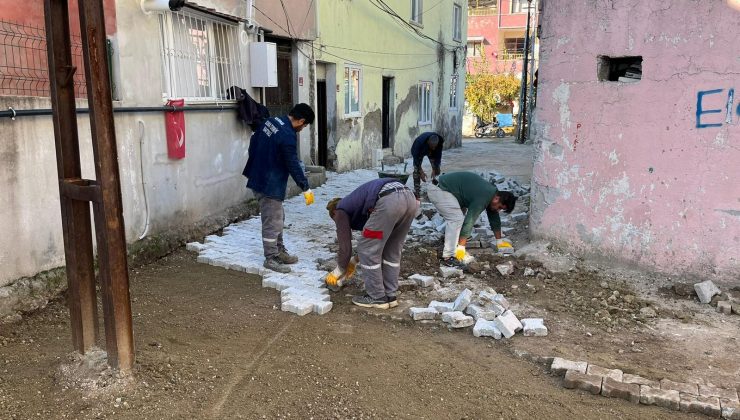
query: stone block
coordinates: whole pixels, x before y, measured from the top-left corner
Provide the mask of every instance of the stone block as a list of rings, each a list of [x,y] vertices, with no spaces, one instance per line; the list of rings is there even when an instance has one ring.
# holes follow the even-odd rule
[[[494,321],[493,321],[504,337],[509,338],[515,335],[516,331],[517,331],[523,328],[522,324],[513,313],[509,309],[501,315],[496,317]]]
[[[536,273],[535,270],[530,267],[526,267],[524,270],[524,276],[530,277],[531,276],[535,276]]]
[[[492,303],[487,306],[489,310],[495,314],[495,316],[498,316],[504,313],[504,312],[508,309],[498,303]]]
[[[281,296],[289,294],[308,294],[329,295],[329,290],[325,288],[307,287],[296,285],[288,288],[281,291]]]
[[[702,396],[717,397],[723,399],[734,401],[738,401],[738,394],[737,390],[733,389],[729,389],[716,387],[712,386],[699,384],[699,395]]]
[[[282,311],[291,312],[301,316],[308,314],[312,312],[314,308],[314,304],[305,300],[299,299],[292,299],[282,303],[281,308]]]
[[[509,261],[503,264],[496,265],[496,269],[498,270],[500,274],[506,276],[512,274],[514,271],[514,265],[512,261]]]
[[[528,219],[528,213],[524,212],[519,212],[521,213],[514,213],[510,216],[513,220],[518,222],[521,221]]]
[[[719,398],[715,397],[709,397],[693,395],[691,394],[681,393],[680,408],[681,411],[692,413],[698,413],[713,417],[720,417],[722,412],[721,409],[721,404]]]
[[[466,288],[460,293],[456,299],[453,304],[453,311],[464,311],[470,303],[472,299],[473,294],[470,290]]]
[[[497,294],[494,290],[492,293],[485,291],[481,291],[478,296],[480,297],[478,298],[485,302],[494,302],[494,296]]]
[[[493,302],[501,306],[504,310],[508,310],[510,308],[510,304],[509,303],[503,294],[496,294],[493,299]]]
[[[622,382],[648,386],[656,389],[660,389],[660,382],[652,380],[636,375],[628,374],[623,374]]]
[[[553,373],[559,374],[563,374],[570,370],[584,374],[586,374],[588,364],[587,362],[579,361],[578,362],[565,359],[559,357],[555,357],[552,363],[550,368]]]
[[[489,321],[493,321],[496,316],[500,315],[500,313],[497,314],[493,311],[475,304],[470,304],[465,310],[464,312],[469,315],[473,317],[476,321],[480,319]]]
[[[473,329],[473,335],[477,337],[492,337],[497,340],[499,340],[502,338],[502,334],[495,325],[494,322],[480,318],[476,322]]]
[[[740,404],[736,401],[724,400],[720,399],[721,407],[721,415],[723,419],[730,420],[740,420]]]
[[[481,248],[481,242],[478,240],[474,240],[476,241],[468,241],[466,244],[466,248],[471,249],[476,249]]]
[[[297,299],[302,300],[314,301],[318,302],[325,301],[331,301],[330,296],[326,295],[307,295],[291,294],[281,296],[281,302],[285,302],[291,300]]]
[[[660,382],[660,388],[664,390],[675,390],[684,393],[694,395],[699,395],[698,384],[692,383],[682,383],[676,382],[666,379],[662,379]]]
[[[439,312],[435,309],[430,307],[425,308],[413,307],[409,309],[409,314],[414,321],[425,320],[431,320],[435,319]]]
[[[521,320],[523,327],[523,336],[547,336],[548,330],[544,323],[543,319],[539,318],[526,318]]]
[[[694,288],[699,299],[701,303],[709,304],[713,296],[721,293],[720,289],[710,280],[708,280],[700,283],[694,284]]]
[[[442,302],[434,300],[429,303],[428,307],[431,308],[435,309],[438,313],[451,312],[453,307],[453,302]]]
[[[591,364],[588,367],[586,374],[595,375],[606,377],[608,377],[617,381],[622,382],[623,376],[623,371],[616,369],[610,369]]]
[[[411,276],[410,275],[409,279],[415,281],[418,286],[423,287],[429,287],[433,286],[435,281],[433,276],[428,276],[419,274],[415,274]]]
[[[440,271],[442,275],[443,278],[462,277],[463,275],[463,270],[459,268],[454,267],[440,266]]]
[[[333,303],[330,301],[319,301],[314,303],[313,312],[314,312],[319,315],[323,315],[329,312],[330,312],[333,307]]]
[[[568,389],[578,389],[586,391],[594,395],[598,395],[601,391],[603,378],[601,376],[585,374],[577,370],[567,370],[564,377],[563,386]]]
[[[640,385],[634,384],[629,384],[618,381],[610,377],[605,377],[602,384],[601,395],[606,397],[623,399],[636,404],[640,402]]]
[[[451,311],[442,313],[442,321],[446,323],[453,328],[463,328],[471,326],[475,323],[474,319],[460,311]]]
[[[716,307],[717,312],[724,313],[722,314],[730,315],[732,312],[732,306],[731,302],[727,301],[719,301],[717,304],[717,309]]]
[[[640,403],[647,405],[654,405],[674,410],[679,410],[680,406],[680,392],[673,390],[663,390],[658,388],[654,388],[646,385],[640,385]]]

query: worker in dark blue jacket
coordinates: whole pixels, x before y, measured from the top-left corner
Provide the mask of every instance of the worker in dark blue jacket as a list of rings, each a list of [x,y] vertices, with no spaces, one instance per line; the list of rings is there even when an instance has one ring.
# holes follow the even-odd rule
[[[434,132],[425,132],[418,136],[414,141],[411,150],[411,154],[413,158],[413,171],[414,193],[419,200],[421,196],[421,190],[420,185],[422,181],[426,182],[427,178],[426,174],[422,168],[423,158],[427,156],[432,167],[432,180],[441,174],[441,162],[443,145],[444,139],[438,134]]]
[[[253,134],[250,140],[248,161],[242,174],[248,178],[247,187],[251,189],[259,201],[262,226],[262,237],[265,260],[264,267],[277,272],[288,273],[292,270],[287,265],[296,263],[298,259],[287,252],[283,242],[284,211],[283,207],[289,174],[302,191],[307,205],[312,205],[314,197],[297,155],[297,133],[314,121],[315,114],[309,105],[301,103],[294,106],[287,116],[269,118]]]

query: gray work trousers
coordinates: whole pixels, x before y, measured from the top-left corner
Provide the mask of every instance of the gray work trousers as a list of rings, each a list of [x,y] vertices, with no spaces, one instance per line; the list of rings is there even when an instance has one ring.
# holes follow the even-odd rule
[[[379,198],[374,209],[364,227],[361,238],[358,242],[358,251],[366,293],[376,299],[380,299],[386,296],[396,296],[398,284],[402,248],[409,230],[418,208],[418,203],[412,191],[407,189],[394,192]]]
[[[465,217],[459,203],[453,194],[443,190],[437,186],[429,184],[427,188],[427,195],[430,202],[434,204],[439,213],[446,221],[444,246],[442,257],[447,258],[453,256],[458,243],[461,230]]]
[[[283,230],[285,214],[284,215],[283,201],[257,194],[259,202],[262,227],[262,239],[265,258],[277,256],[284,247],[283,240]]]

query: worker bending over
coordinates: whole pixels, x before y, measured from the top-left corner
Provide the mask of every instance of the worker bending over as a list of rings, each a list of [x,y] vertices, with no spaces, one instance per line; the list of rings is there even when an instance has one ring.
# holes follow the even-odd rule
[[[426,174],[422,168],[423,158],[427,156],[432,167],[432,181],[441,174],[441,162],[443,145],[444,139],[438,134],[434,132],[425,132],[418,136],[414,141],[411,150],[411,154],[413,158],[413,172],[414,192],[418,200],[421,196],[421,190],[420,185],[421,181],[427,182]]]

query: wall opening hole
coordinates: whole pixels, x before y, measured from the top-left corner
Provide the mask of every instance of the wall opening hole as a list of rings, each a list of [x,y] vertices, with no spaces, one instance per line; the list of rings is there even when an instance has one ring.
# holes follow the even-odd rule
[[[599,56],[597,69],[599,81],[615,81],[629,83],[638,82],[642,77],[642,62],[643,60],[641,56],[615,57]]]

